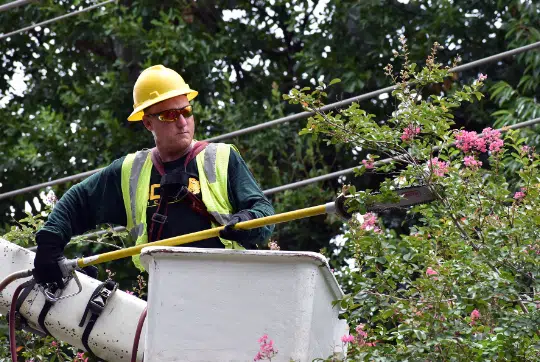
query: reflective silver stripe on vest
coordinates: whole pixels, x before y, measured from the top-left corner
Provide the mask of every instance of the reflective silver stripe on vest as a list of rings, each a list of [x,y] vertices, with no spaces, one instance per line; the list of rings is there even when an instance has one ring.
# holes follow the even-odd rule
[[[136,224],[136,195],[138,183],[142,169],[147,159],[150,150],[144,150],[137,152],[134,158],[130,175],[129,186],[129,192],[130,196],[131,206],[132,219],[134,227],[130,230],[130,234],[135,240],[143,234],[144,228],[144,224]]]
[[[218,145],[214,143],[209,143],[205,149],[204,162],[204,171],[209,183],[215,183],[217,179],[216,170],[216,165],[217,149]]]
[[[144,229],[144,225],[145,224],[141,223],[132,228],[129,232],[130,237],[131,235],[132,240],[137,240],[143,233]]]
[[[217,212],[209,212],[215,219],[220,225],[226,225],[230,220],[232,216],[231,214],[221,214]]]

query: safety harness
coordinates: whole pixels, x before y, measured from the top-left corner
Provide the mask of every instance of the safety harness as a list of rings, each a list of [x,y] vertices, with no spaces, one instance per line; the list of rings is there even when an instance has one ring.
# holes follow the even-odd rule
[[[99,317],[102,313],[110,299],[117,289],[119,284],[109,278],[106,281],[102,283],[95,289],[90,298],[86,307],[78,327],[83,327],[88,315],[90,316],[82,335],[81,340],[86,350],[92,358],[96,358],[88,343],[88,340],[94,326]]]
[[[208,211],[202,200],[187,189],[189,177],[197,177],[187,172],[186,173],[187,166],[200,152],[206,148],[208,142],[199,141],[195,143],[187,155],[184,162],[184,171],[180,170],[176,170],[171,173],[166,173],[163,163],[156,148],[151,149],[151,159],[154,166],[158,171],[162,177],[160,183],[161,193],[157,208],[151,219],[151,223],[148,237],[150,242],[160,240],[164,225],[167,221],[167,214],[169,201],[178,201],[187,202],[190,208],[195,212],[208,219],[212,222],[216,222],[214,218]]]

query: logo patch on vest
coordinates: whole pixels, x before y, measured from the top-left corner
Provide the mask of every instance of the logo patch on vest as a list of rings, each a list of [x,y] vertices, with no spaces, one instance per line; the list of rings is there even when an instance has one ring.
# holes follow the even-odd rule
[[[200,193],[201,192],[200,185],[199,181],[197,179],[193,178],[189,178],[188,183],[188,190],[195,195]]]

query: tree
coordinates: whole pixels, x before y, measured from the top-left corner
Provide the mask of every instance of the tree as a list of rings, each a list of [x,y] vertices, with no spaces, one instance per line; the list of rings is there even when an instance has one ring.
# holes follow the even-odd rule
[[[540,340],[540,297],[538,285],[540,247],[537,230],[539,220],[536,214],[540,192],[540,157],[516,131],[503,132],[487,127],[479,135],[476,131],[454,130],[454,110],[484,97],[481,92],[486,76],[481,74],[472,84],[456,87],[446,96],[424,92],[428,83],[442,83],[450,76],[448,69],[435,62],[439,44],[435,43],[422,69],[411,61],[405,37],[395,55],[403,59],[403,68],[398,72],[388,65],[384,72],[396,82],[398,88],[391,93],[396,100],[396,109],[384,123],[354,104],[339,112],[325,112],[321,110],[326,93],[323,83],[314,90],[291,91],[285,98],[317,113],[309,121],[303,133],[344,145],[351,149],[362,146],[378,154],[364,161],[355,173],[380,172],[386,176],[377,194],[350,187],[347,205],[352,216],[348,226],[345,246],[353,252],[354,268],[343,270],[349,293],[339,304],[347,313],[349,324],[355,331],[341,339],[349,348],[348,360],[372,360],[383,361],[428,360],[479,361],[485,360],[536,361],[540,356],[538,347]],[[434,203],[414,206],[406,214],[417,221],[403,232],[384,227],[370,208],[375,203],[399,201],[395,189],[420,184],[425,185],[435,197]],[[520,168],[511,181],[504,177],[505,169],[511,162],[520,164]],[[393,156],[393,160],[386,164],[374,162],[379,155]]]
[[[432,0],[405,1],[387,0],[353,1],[349,0],[311,1],[208,0],[159,2],[121,0],[118,6],[110,4],[101,9],[65,19],[44,29],[36,29],[0,42],[3,59],[0,80],[1,94],[12,98],[0,111],[4,124],[0,131],[0,188],[2,192],[104,166],[113,160],[137,149],[152,146],[152,140],[139,124],[131,124],[125,120],[132,106],[131,91],[139,72],[146,66],[160,63],[178,70],[200,94],[195,103],[198,138],[203,139],[300,111],[302,107],[282,101],[281,94],[335,78],[343,79],[327,91],[330,102],[390,85],[390,81],[379,70],[392,59],[402,34],[410,38],[410,59],[421,59],[435,40],[445,46],[438,56],[446,66],[459,54],[466,63],[534,40],[538,25],[538,7],[533,2],[511,1],[483,2]],[[237,145],[264,189],[359,165],[369,152],[364,149],[350,150],[343,145],[331,145],[297,134],[305,122],[299,121],[229,140]],[[328,240],[340,231],[341,223],[331,218],[320,217],[279,226],[274,235],[284,250],[316,250],[335,247]],[[344,183],[350,182],[360,189],[378,189],[383,176],[365,173],[362,177],[347,177],[273,195],[272,200],[278,211],[287,211],[329,201]],[[441,84],[427,86],[426,92],[444,92],[475,79],[479,71],[488,74],[487,86],[503,79],[515,88],[521,82],[522,59],[534,59],[525,75],[534,76],[538,57],[531,52],[516,60],[511,58],[448,78]],[[1,31],[5,32],[97,3],[93,0],[60,3],[46,0],[0,14]],[[499,109],[499,99],[487,97],[474,106],[465,105],[454,111],[456,126],[478,131],[493,121],[491,114]],[[36,214],[33,198],[40,195],[36,192],[0,202],[1,223],[5,230],[24,215],[22,211],[27,200]],[[381,97],[362,103],[362,108],[382,120],[389,117],[396,104]],[[7,83],[21,66],[27,78],[25,94],[19,96]],[[135,277],[127,264],[111,265],[126,290]],[[107,250],[103,245],[91,244],[73,252],[88,255]],[[401,226],[402,215],[386,215],[385,225]],[[336,266],[341,266],[350,255],[343,253],[331,257]],[[71,184],[53,187],[59,197]],[[534,98],[537,90],[528,88],[523,95]],[[522,83],[536,84],[529,78]],[[515,36],[522,43],[512,42]]]

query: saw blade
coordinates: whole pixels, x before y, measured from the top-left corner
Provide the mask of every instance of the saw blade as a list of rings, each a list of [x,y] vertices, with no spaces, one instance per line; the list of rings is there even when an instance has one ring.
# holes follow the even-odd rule
[[[435,194],[426,186],[414,186],[395,190],[399,197],[401,198],[399,202],[393,203],[375,203],[367,207],[367,210],[371,212],[379,212],[390,209],[398,209],[416,205],[433,201],[437,198]]]

